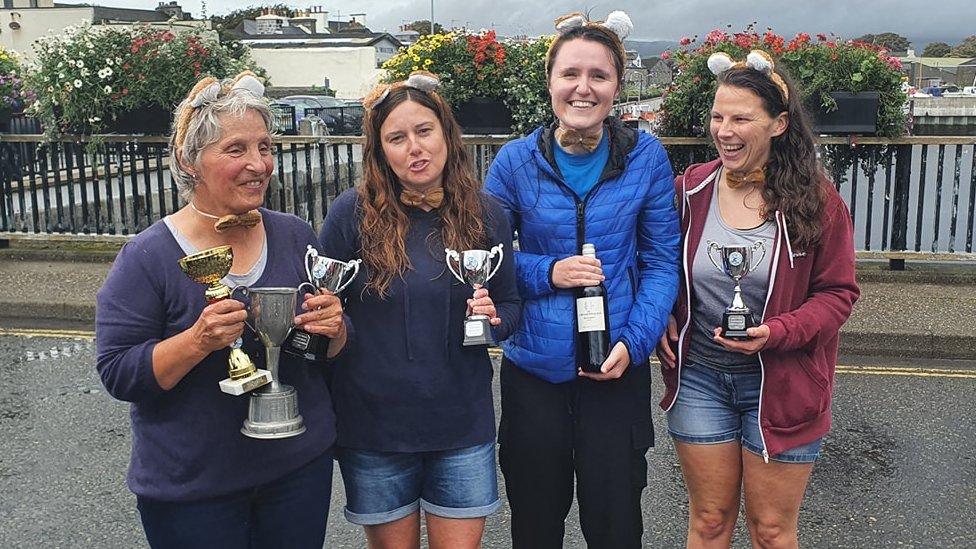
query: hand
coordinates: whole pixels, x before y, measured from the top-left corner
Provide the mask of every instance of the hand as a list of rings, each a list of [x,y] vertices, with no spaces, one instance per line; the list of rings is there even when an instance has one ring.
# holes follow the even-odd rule
[[[677,342],[678,338],[678,333],[675,319],[673,315],[669,315],[667,328],[665,332],[661,337],[658,346],[659,355],[662,365],[669,369],[676,367],[676,357],[671,347],[671,342]]]
[[[198,348],[206,354],[228,346],[240,337],[244,330],[244,321],[247,315],[242,302],[232,299],[225,299],[206,306],[201,313],[197,320],[189,330],[191,339]]]
[[[346,328],[343,318],[343,310],[341,302],[337,296],[324,290],[320,290],[317,294],[305,293],[302,308],[305,312],[295,317],[295,325],[309,333],[323,335],[330,338],[336,338],[343,334]]]
[[[614,345],[608,357],[601,367],[601,373],[590,373],[579,370],[578,376],[586,377],[598,381],[603,381],[617,379],[621,377],[630,365],[630,360],[629,353],[626,347],[621,341]]]
[[[472,298],[467,300],[467,315],[477,314],[484,315],[489,317],[489,323],[493,326],[497,326],[501,324],[501,319],[496,316],[496,309],[487,289],[483,288],[477,288]]]
[[[552,282],[555,287],[563,289],[586,286],[596,286],[605,279],[601,267],[601,262],[597,259],[578,255],[565,258],[555,263],[552,274]]]
[[[713,339],[728,350],[748,355],[752,355],[763,349],[770,335],[770,330],[767,325],[763,324],[758,326],[746,329],[746,333],[751,339],[741,341],[728,339],[721,337],[721,328],[715,328],[714,333],[715,335]]]

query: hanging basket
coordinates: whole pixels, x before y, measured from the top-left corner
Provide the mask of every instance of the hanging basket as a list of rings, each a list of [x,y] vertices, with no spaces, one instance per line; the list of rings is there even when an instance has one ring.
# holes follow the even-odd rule
[[[836,101],[837,109],[827,112],[816,95],[812,96],[807,107],[812,119],[814,133],[832,135],[874,135],[877,131],[877,122],[880,99],[880,92],[874,91],[868,91],[856,93],[839,91],[827,93],[832,98]]]
[[[511,135],[513,122],[511,111],[501,100],[474,97],[469,100],[458,105],[454,108],[456,119],[462,128],[465,135],[484,134]]]

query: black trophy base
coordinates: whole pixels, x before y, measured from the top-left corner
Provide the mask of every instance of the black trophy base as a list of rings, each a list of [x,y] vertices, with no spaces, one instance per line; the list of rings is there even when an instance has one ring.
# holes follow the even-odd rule
[[[296,329],[288,336],[282,346],[282,349],[288,354],[309,360],[316,361],[326,360],[330,339],[327,337],[316,334],[311,334],[300,329]]]
[[[463,346],[495,345],[495,341],[493,337],[489,320],[487,316],[479,315],[470,317],[464,322],[464,335]]]
[[[753,315],[749,309],[735,310],[729,310],[727,309],[723,315],[722,330],[721,337],[734,340],[746,340],[753,338],[747,334],[746,330],[756,325]]]

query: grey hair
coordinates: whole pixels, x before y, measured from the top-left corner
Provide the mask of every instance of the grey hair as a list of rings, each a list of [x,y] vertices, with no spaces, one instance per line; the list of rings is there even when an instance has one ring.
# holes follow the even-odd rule
[[[170,141],[170,159],[169,166],[182,198],[189,201],[193,194],[196,183],[194,176],[186,171],[180,163],[180,157],[186,165],[195,166],[203,150],[220,140],[222,131],[219,116],[226,115],[242,118],[248,110],[254,110],[260,114],[269,132],[273,132],[274,120],[272,112],[267,102],[245,88],[230,89],[231,80],[224,80],[225,88],[230,88],[226,92],[222,89],[218,97],[197,107],[191,105],[192,98],[184,99],[175,110],[173,128]],[[187,109],[195,110],[190,117],[190,121],[186,128],[182,146],[178,147],[175,142],[177,135],[177,125]]]

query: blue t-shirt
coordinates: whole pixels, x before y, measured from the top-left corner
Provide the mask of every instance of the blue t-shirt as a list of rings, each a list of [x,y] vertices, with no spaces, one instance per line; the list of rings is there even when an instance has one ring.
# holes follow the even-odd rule
[[[558,167],[565,181],[582,200],[597,183],[609,158],[609,150],[608,131],[604,131],[600,142],[593,152],[581,154],[571,154],[566,152],[558,145],[554,146],[554,156]]]

